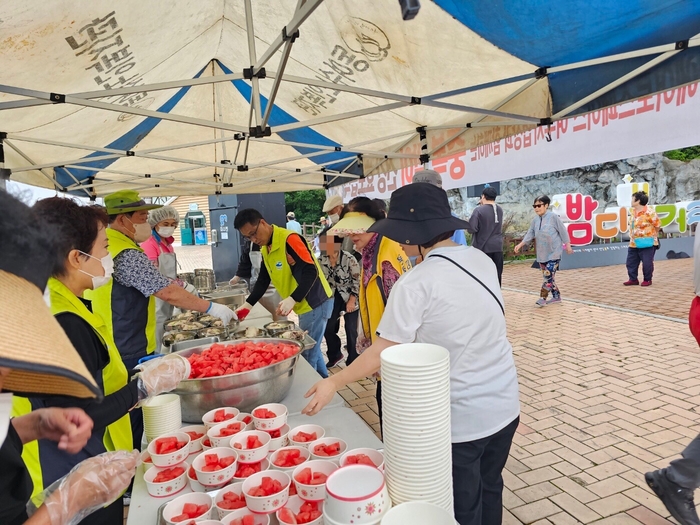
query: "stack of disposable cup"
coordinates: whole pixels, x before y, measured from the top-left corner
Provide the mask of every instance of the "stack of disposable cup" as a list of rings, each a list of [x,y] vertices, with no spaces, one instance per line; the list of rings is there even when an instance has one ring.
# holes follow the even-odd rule
[[[144,429],[147,442],[151,441],[157,437],[166,434],[178,431],[182,425],[180,398],[177,394],[163,394],[149,399],[142,405],[144,425]]]
[[[450,407],[450,366],[449,351],[437,345],[414,343],[393,346],[383,351],[381,355],[384,454],[385,458],[385,474],[390,497],[395,505],[411,501],[427,501],[443,508],[449,513],[453,512]]]

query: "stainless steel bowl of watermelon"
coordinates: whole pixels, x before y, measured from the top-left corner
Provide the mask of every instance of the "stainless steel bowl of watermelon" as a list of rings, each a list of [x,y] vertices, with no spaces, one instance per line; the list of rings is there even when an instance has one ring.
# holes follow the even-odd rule
[[[304,345],[297,341],[274,338],[255,338],[208,344],[176,352],[189,360],[192,370],[190,378],[181,382],[173,392],[179,395],[181,400],[182,420],[189,423],[198,423],[206,412],[218,407],[228,406],[237,408],[243,412],[250,412],[256,407],[262,404],[280,402],[289,393],[297,363]]]

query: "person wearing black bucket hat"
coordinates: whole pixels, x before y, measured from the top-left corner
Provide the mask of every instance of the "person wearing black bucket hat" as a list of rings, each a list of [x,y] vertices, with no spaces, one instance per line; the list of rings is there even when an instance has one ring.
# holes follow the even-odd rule
[[[466,228],[465,222],[451,215],[446,193],[440,188],[426,184],[411,184],[393,192],[388,217],[371,225],[367,231],[379,233],[404,245],[417,246],[425,261],[399,279],[393,289],[372,345],[347,368],[313,386],[305,396],[313,397],[302,413],[313,415],[323,408],[341,387],[375,373],[380,367],[380,353],[395,344],[424,343],[440,345],[450,352],[450,375],[453,479],[455,518],[460,525],[498,525],[502,523],[502,473],[519,420],[518,381],[511,346],[507,339],[503,300],[494,263],[488,256],[475,248],[457,245],[450,238],[455,230]]]

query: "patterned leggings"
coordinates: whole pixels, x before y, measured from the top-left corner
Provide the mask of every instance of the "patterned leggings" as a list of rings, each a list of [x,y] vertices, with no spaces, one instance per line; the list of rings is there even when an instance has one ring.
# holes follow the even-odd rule
[[[539,263],[541,269],[543,273],[543,284],[541,290],[541,297],[546,299],[550,291],[553,298],[560,298],[560,292],[555,282],[555,275],[559,268],[559,264],[560,260],[551,260],[544,263]]]

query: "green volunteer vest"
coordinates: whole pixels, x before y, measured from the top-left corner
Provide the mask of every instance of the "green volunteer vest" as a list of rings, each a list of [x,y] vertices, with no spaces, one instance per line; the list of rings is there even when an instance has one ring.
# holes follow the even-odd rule
[[[261,248],[262,257],[272,283],[283,298],[290,297],[298,285],[293,276],[291,267],[287,259],[286,247],[287,237],[295,232],[273,225],[273,229],[272,244]],[[309,246],[309,249],[317,269],[319,278],[328,298],[333,296],[331,289],[326,279],[318,261]],[[306,313],[312,310],[306,299],[296,304],[293,310],[298,315]]]
[[[53,277],[48,280],[51,303],[51,311],[54,316],[68,312],[77,315],[88,323],[108,350],[109,362],[102,372],[103,387],[105,396],[112,394],[126,385],[128,381],[128,373],[114,342],[111,334],[102,318],[90,311],[63,283]],[[129,415],[125,415],[106,427],[103,438],[104,447],[108,451],[123,450],[131,450],[133,446],[132,432]],[[30,473],[34,486],[32,497],[44,489],[41,468],[41,462],[37,440],[23,446],[22,457]],[[31,411],[31,402],[26,398],[13,396],[13,416],[25,415]]]
[[[110,333],[114,335],[112,304],[113,282],[112,278],[106,285],[102,286],[96,290],[86,292],[86,298],[92,300],[93,311],[103,319]],[[135,249],[142,252],[144,251],[131,239],[125,235],[111,228],[107,228],[106,232],[109,242],[109,251],[114,260],[123,251],[129,249]],[[156,297],[150,296],[148,302],[148,318],[146,326],[146,335],[147,343],[146,354],[152,354],[155,350],[157,345],[156,336]],[[120,327],[120,329],[125,329],[125,327]]]

